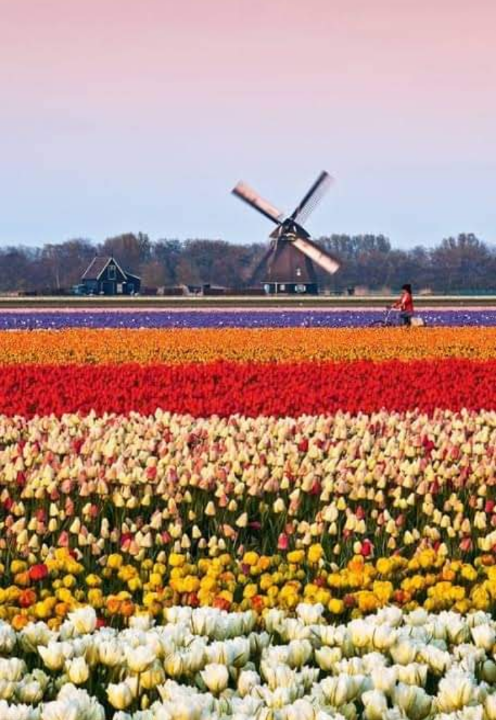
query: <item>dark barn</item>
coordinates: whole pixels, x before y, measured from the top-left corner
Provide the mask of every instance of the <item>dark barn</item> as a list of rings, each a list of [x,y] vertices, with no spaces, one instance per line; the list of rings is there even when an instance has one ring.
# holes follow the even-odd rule
[[[131,295],[139,293],[141,285],[141,281],[140,277],[122,269],[116,259],[111,256],[97,256],[92,261],[82,277],[81,281],[87,294],[120,295]]]

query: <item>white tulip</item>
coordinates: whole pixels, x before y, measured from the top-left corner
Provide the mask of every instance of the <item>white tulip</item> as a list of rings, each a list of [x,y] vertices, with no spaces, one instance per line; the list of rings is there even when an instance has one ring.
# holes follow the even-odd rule
[[[109,683],[106,690],[108,699],[111,705],[118,710],[123,710],[129,706],[134,700],[134,694],[129,684],[125,682],[121,682],[116,684]]]
[[[24,660],[15,657],[7,659],[5,658],[0,658],[0,678],[15,682],[21,680],[26,673],[26,664]]]
[[[34,705],[39,703],[43,699],[44,691],[40,683],[36,680],[32,680],[30,681],[23,681],[17,685],[16,694],[20,702]]]
[[[413,663],[405,666],[401,665],[395,665],[394,667],[397,672],[399,681],[406,684],[420,686],[424,687],[427,681],[428,669],[428,665],[417,663]]]
[[[149,666],[145,671],[140,674],[139,679],[140,687],[146,690],[150,690],[165,682],[165,672],[160,662],[157,660]]]
[[[98,646],[98,652],[100,663],[109,667],[114,667],[122,663],[124,659],[124,651],[121,645],[115,640],[102,641]]]
[[[38,647],[38,651],[46,667],[52,671],[57,671],[61,670],[65,662],[65,655],[64,655],[62,643],[54,642],[49,642],[48,646],[45,647],[41,646]]]
[[[446,629],[449,640],[455,644],[460,644],[469,640],[470,636],[469,628],[467,623],[461,616],[451,611],[450,613],[446,613]]]
[[[202,709],[200,705],[185,698],[176,700],[167,707],[168,715],[164,716],[163,720],[187,720],[200,720]]]
[[[0,700],[0,717],[3,720],[40,720],[40,712],[39,708],[33,708],[28,705],[23,705],[19,704],[11,705],[4,700]]]
[[[449,652],[443,651],[431,644],[432,645],[422,647],[421,656],[425,663],[427,663],[434,672],[440,675],[445,673],[452,664],[452,657]]]
[[[315,709],[308,700],[302,699],[297,699],[292,705],[288,705],[282,712],[281,714],[284,720],[315,720]]]
[[[272,608],[266,613],[265,618],[265,626],[268,632],[273,634],[274,633],[279,632],[285,618],[285,614],[283,611],[276,608]]]
[[[202,612],[206,608],[199,608],[195,610],[188,606],[176,606],[164,609],[164,615],[168,623],[175,624],[188,624],[191,619],[201,617]]]
[[[8,624],[1,620],[0,625],[0,652],[4,654],[10,654],[15,646],[16,639],[16,635],[13,629]]]
[[[0,699],[7,700],[12,698],[16,690],[16,683],[13,681],[8,679],[2,678],[0,681]]]
[[[68,621],[74,626],[75,631],[79,634],[87,634],[92,633],[95,631],[97,623],[97,618],[95,610],[90,606],[85,606],[85,607],[77,609],[68,614]]]
[[[379,690],[388,695],[390,695],[398,679],[398,671],[396,667],[377,667],[372,670],[371,677],[374,689]]]
[[[208,689],[215,694],[219,694],[226,689],[229,681],[229,673],[226,666],[216,663],[207,664],[201,674],[203,680]]]
[[[262,672],[267,682],[268,688],[274,692],[277,688],[288,688],[294,686],[295,682],[295,673],[288,665],[284,664],[268,665],[267,663],[261,662],[261,668]]]
[[[491,695],[487,695],[483,702],[485,716],[486,720],[496,720],[496,693]]]
[[[65,668],[70,681],[76,685],[84,684],[88,680],[89,674],[89,668],[84,657],[78,657],[71,660],[67,660],[65,664]]]
[[[138,674],[144,672],[153,662],[156,658],[156,654],[151,646],[145,645],[141,645],[135,648],[126,647],[125,654],[127,665],[130,671]]]
[[[490,651],[494,646],[496,639],[496,633],[493,627],[492,627],[488,623],[484,624],[481,624],[471,628],[471,634],[476,646],[486,651]]]
[[[402,665],[407,665],[415,661],[418,650],[418,646],[406,639],[400,639],[397,643],[390,648],[390,653],[395,663]]]
[[[192,632],[197,635],[203,635],[211,637],[214,635],[217,622],[217,614],[214,614],[210,608],[197,608],[193,613],[191,617],[191,624]]]
[[[472,679],[469,675],[454,671],[440,680],[437,698],[437,709],[442,712],[452,712],[461,709],[470,704],[470,702],[476,699],[476,689],[473,683]]]
[[[251,671],[243,670],[239,675],[237,683],[238,691],[242,697],[250,694],[253,688],[260,684],[261,680],[259,675],[256,671]]]
[[[353,676],[345,674],[341,674],[337,676],[327,678],[320,683],[320,687],[329,705],[339,707],[353,700],[359,691],[363,679],[359,676]]]
[[[393,629],[390,625],[382,624],[375,628],[372,633],[372,645],[378,650],[383,651],[387,650],[396,643],[397,635],[397,631]]]
[[[376,690],[372,690],[364,693],[361,698],[364,705],[364,710],[367,720],[383,720],[388,707],[386,696],[380,691]]]
[[[287,661],[290,667],[299,668],[307,663],[312,654],[312,648],[311,643],[307,640],[292,640],[288,646],[288,650]]]
[[[356,648],[364,648],[369,645],[370,645],[375,627],[369,622],[361,619],[350,621],[348,628],[351,635],[351,641]]]
[[[250,643],[247,638],[237,637],[224,643],[226,659],[227,660],[226,665],[237,667],[243,667],[250,658]]]
[[[405,621],[408,625],[415,626],[424,626],[427,622],[429,618],[429,614],[424,608],[419,608],[412,611],[405,617]]]
[[[44,705],[43,710],[43,720],[79,720],[80,714],[79,707],[76,705],[71,705],[69,701],[57,700],[56,701],[50,702]]]
[[[45,623],[39,622],[35,623],[30,623],[20,632],[18,637],[20,641],[21,646],[29,651],[36,651],[36,648],[40,645],[46,646],[50,641],[55,639],[55,633],[52,632]]]
[[[298,618],[306,625],[311,625],[316,624],[320,622],[324,611],[324,607],[321,603],[317,603],[313,605],[302,603],[297,606],[296,611]]]
[[[325,671],[329,671],[333,669],[336,663],[340,661],[342,657],[342,652],[340,648],[336,647],[331,648],[324,645],[322,648],[315,650],[315,659],[320,668]]]
[[[412,720],[422,720],[430,713],[432,702],[432,698],[427,694],[423,688],[413,686],[400,683],[395,689],[393,693],[393,702]]]
[[[171,653],[165,658],[164,663],[164,667],[166,674],[172,677],[179,677],[184,674],[185,663],[183,657],[178,653]]]
[[[147,614],[141,614],[139,615],[135,615],[129,618],[129,627],[134,629],[147,631],[152,627],[153,623],[153,619],[151,615]]]
[[[205,644],[201,641],[193,641],[184,656],[184,661],[187,673],[194,674],[203,668],[205,664]]]

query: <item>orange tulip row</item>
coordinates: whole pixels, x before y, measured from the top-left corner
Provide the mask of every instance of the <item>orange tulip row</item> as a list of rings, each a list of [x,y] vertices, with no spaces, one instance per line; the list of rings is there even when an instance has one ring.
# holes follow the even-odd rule
[[[26,332],[0,331],[0,364],[35,363],[71,364],[76,363],[164,363],[171,364],[212,362],[218,360],[252,362],[345,361],[367,360],[378,361],[397,359],[408,360],[455,358],[484,360],[496,358],[496,328],[450,327],[405,329],[389,328],[379,331],[373,329],[329,328],[241,329],[87,329],[45,330]]]

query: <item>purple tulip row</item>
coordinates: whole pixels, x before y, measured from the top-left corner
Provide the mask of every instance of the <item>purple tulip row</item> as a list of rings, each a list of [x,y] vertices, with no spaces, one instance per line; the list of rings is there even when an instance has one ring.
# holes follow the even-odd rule
[[[14,311],[0,312],[0,330],[85,328],[220,328],[227,327],[250,328],[321,327],[337,328],[342,327],[365,327],[373,325],[385,317],[385,312],[380,310],[346,310],[332,311],[307,309],[309,310],[287,310],[253,311],[249,310],[203,311],[140,311],[124,312],[116,310],[108,311]],[[496,309],[473,310],[475,309],[437,310],[423,310],[417,313],[430,326],[496,326]],[[394,315],[393,322],[398,322],[398,318]]]

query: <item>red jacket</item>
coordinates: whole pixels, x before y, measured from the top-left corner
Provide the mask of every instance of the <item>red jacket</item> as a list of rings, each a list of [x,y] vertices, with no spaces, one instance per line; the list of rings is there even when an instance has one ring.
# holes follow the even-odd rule
[[[413,299],[411,294],[405,290],[402,294],[401,299],[394,305],[402,311],[410,313],[414,313]]]

